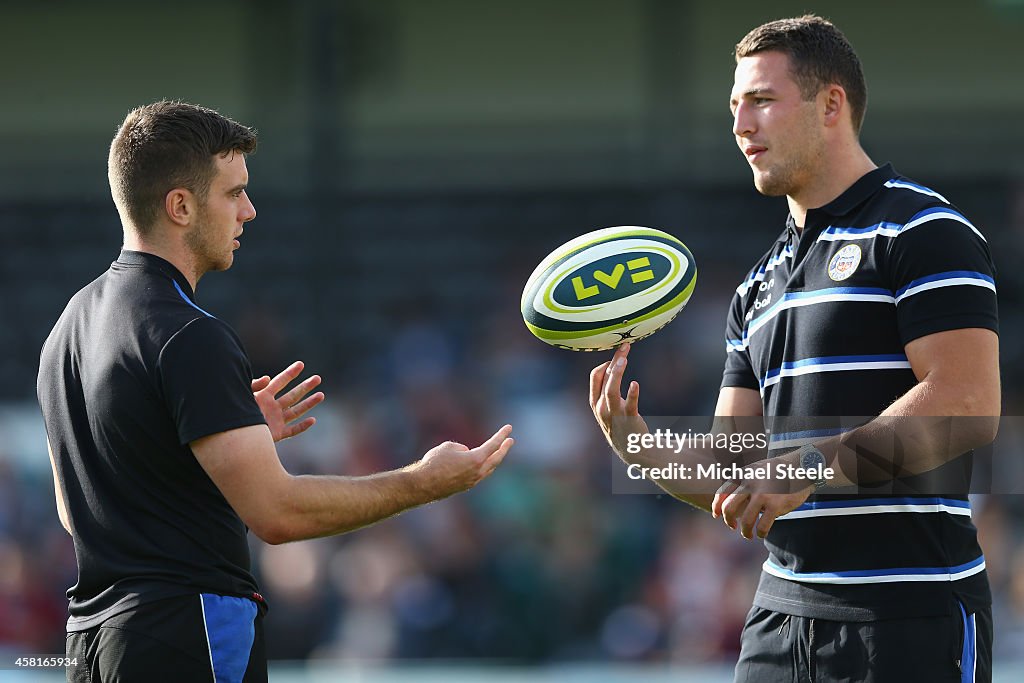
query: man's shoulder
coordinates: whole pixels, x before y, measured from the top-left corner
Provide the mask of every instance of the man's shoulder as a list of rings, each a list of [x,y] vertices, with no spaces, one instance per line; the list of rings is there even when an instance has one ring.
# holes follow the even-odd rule
[[[71,330],[76,327],[79,320],[91,320],[94,316],[95,302],[103,296],[108,271],[100,275],[73,294],[68,301],[55,323],[44,345],[44,349],[67,339]]]
[[[860,214],[850,222],[861,228],[870,227],[879,244],[891,247],[896,244],[916,244],[933,241],[953,250],[972,244],[983,243],[987,241],[983,233],[962,210],[934,188],[903,176],[896,176],[884,184],[871,200],[860,209]]]
[[[240,338],[230,325],[215,317],[208,315],[200,315],[187,320],[182,316],[180,320],[181,324],[173,328],[168,328],[158,353],[158,363],[166,370],[170,366],[186,365],[191,367],[199,357],[222,359],[233,358],[248,359]]]
[[[160,347],[189,326],[202,322],[198,329],[209,330],[208,334],[231,333],[230,327],[213,313],[197,304],[176,278],[160,270],[148,267],[131,266],[116,274],[109,270],[106,276],[110,277],[112,289],[111,295],[120,301],[123,306],[133,314],[133,325]]]
[[[927,211],[944,209],[960,213],[945,196],[932,187],[902,175],[896,175],[883,184],[868,203],[862,206],[859,213],[869,220],[882,219],[897,223],[907,223]]]
[[[202,321],[195,331],[214,337],[227,336],[234,338],[235,334],[228,325],[193,302],[174,278],[150,269],[136,267],[120,268],[115,264],[72,296],[50,335],[54,340],[63,339],[69,343],[90,341],[94,342],[131,344],[144,353],[147,348],[158,351],[184,329]]]
[[[186,311],[184,311],[174,320],[175,324],[168,326],[166,343],[179,342],[186,340],[191,343],[229,344],[234,345],[239,344],[239,337],[231,326],[218,318],[211,315],[198,315],[192,316]]]

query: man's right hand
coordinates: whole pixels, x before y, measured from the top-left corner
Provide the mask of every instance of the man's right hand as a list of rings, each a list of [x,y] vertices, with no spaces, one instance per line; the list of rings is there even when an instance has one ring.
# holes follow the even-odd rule
[[[625,455],[628,435],[632,433],[643,434],[648,432],[648,427],[638,411],[639,385],[635,380],[630,383],[625,399],[621,394],[621,384],[627,362],[630,345],[623,343],[615,352],[611,360],[593,369],[590,376],[590,405],[597,421],[608,442],[620,457]]]
[[[471,488],[490,475],[500,464],[514,443],[514,439],[510,438],[512,429],[511,425],[505,425],[478,447],[471,449],[460,443],[446,441],[428,451],[421,460],[411,466],[409,470],[415,473],[422,483],[420,487],[430,500],[437,500]]]

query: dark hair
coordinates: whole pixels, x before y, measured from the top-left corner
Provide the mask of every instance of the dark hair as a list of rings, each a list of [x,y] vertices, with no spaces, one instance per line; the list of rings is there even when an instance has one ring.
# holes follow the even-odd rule
[[[108,176],[112,195],[123,220],[127,219],[143,235],[151,230],[167,192],[178,187],[186,188],[204,202],[216,170],[214,156],[237,152],[249,154],[255,151],[257,142],[254,131],[227,118],[213,110],[187,103],[165,100],[139,107],[131,111],[120,126],[111,144],[108,161]]]
[[[867,89],[859,58],[844,34],[829,21],[815,15],[806,15],[799,17],[772,21],[750,31],[735,47],[735,60],[765,51],[778,51],[789,55],[794,78],[805,100],[813,99],[822,88],[833,83],[841,85],[846,92],[855,134],[859,134],[865,114],[867,102]]]

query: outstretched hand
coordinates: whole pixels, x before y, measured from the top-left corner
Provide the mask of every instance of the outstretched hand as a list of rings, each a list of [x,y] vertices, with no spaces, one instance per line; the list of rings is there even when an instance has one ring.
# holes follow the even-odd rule
[[[590,376],[590,405],[597,421],[610,445],[621,457],[625,452],[627,436],[631,433],[645,433],[649,430],[638,409],[639,395],[639,384],[635,381],[630,382],[625,399],[621,394],[621,386],[630,348],[629,344],[623,343],[614,353],[612,359],[594,368]]]
[[[510,437],[512,425],[505,425],[476,448],[470,448],[461,443],[446,441],[431,449],[412,467],[422,475],[431,499],[436,500],[473,487],[494,472],[514,444],[514,440]]]
[[[316,423],[316,419],[312,417],[301,419],[306,413],[325,399],[324,392],[319,392],[307,397],[307,394],[320,384],[321,376],[315,375],[309,377],[282,396],[276,396],[298,377],[304,368],[304,363],[298,360],[272,379],[265,376],[252,380],[252,391],[270,429],[275,442],[295,436],[307,430]]]

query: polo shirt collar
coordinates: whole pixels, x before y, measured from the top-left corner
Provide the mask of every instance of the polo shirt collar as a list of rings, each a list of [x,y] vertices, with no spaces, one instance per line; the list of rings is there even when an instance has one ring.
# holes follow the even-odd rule
[[[190,300],[195,301],[195,294],[187,278],[170,262],[154,254],[143,252],[122,249],[116,262],[121,264],[148,267],[158,271],[170,278],[186,293]]]
[[[839,217],[850,213],[858,206],[875,194],[884,183],[898,176],[891,163],[887,163],[865,174],[839,196],[824,206],[808,210],[808,217],[805,221],[805,226],[811,223],[815,213],[821,213],[833,217]],[[797,238],[797,232],[794,218],[789,214],[786,220],[786,227],[783,231],[778,241],[783,242]]]
[[[885,182],[897,176],[891,163],[887,163],[864,175],[840,195],[829,203],[817,209],[812,210],[823,212],[835,217],[842,216],[850,213],[858,206],[876,193]]]

